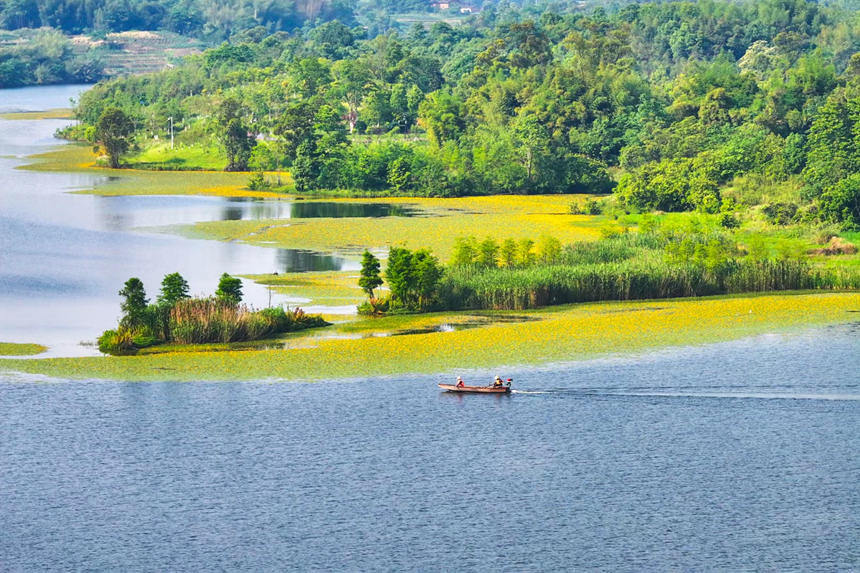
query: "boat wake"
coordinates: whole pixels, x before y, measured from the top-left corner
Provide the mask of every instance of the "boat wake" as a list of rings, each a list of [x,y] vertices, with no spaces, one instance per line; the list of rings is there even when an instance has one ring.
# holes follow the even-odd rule
[[[587,389],[558,388],[557,389],[512,390],[511,394],[530,395],[552,395],[559,396],[564,395],[580,397],[632,397],[655,398],[686,398],[709,399],[745,399],[768,400],[785,400],[852,401],[860,401],[860,394],[835,393],[831,394],[824,393],[772,392],[747,392],[741,391],[725,392],[655,391],[621,391],[608,389],[604,390],[591,388]]]
[[[511,392],[513,394],[535,395],[546,394],[550,394],[554,392],[548,391],[540,391],[536,390],[534,391],[522,390],[518,390],[512,389]]]

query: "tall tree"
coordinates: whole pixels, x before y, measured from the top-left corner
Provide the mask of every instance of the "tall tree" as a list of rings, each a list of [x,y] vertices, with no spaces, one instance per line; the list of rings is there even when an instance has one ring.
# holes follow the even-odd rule
[[[142,325],[143,323],[148,301],[142,281],[136,277],[132,277],[125,282],[123,288],[117,293],[125,299],[121,303],[121,308],[123,315],[120,324],[131,329]]]
[[[359,285],[372,300],[373,296],[373,290],[382,285],[383,281],[380,275],[380,269],[381,267],[379,259],[367,250],[365,250],[362,257]]]
[[[102,112],[95,126],[95,140],[100,143],[108,155],[111,168],[119,168],[121,155],[129,149],[134,131],[134,123],[121,109],[114,107],[109,107]]]
[[[189,286],[186,280],[177,272],[165,276],[161,284],[161,291],[157,298],[157,303],[167,305],[172,307],[177,302],[182,299],[189,298]]]
[[[232,305],[238,305],[241,301],[243,296],[241,279],[232,276],[227,273],[223,273],[220,278],[217,289],[215,293],[217,299]]]
[[[219,127],[219,138],[226,152],[228,160],[226,171],[247,171],[252,149],[256,143],[255,138],[249,133],[249,129],[243,122],[243,109],[241,103],[236,99],[231,97],[225,99],[219,107],[217,115]]]

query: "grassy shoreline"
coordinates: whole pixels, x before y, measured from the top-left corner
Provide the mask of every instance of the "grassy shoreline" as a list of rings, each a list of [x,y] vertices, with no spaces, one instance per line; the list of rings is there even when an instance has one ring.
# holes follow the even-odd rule
[[[425,373],[449,373],[453,371],[536,365],[627,354],[669,347],[695,345],[739,339],[765,333],[798,331],[803,328],[860,321],[860,293],[792,293],[693,299],[593,303],[495,315],[526,317],[518,322],[492,322],[477,328],[396,336],[374,336],[372,323],[362,337],[348,336],[350,327],[324,335],[291,337],[283,341],[283,349],[206,352],[183,352],[131,357],[27,359],[0,359],[0,369],[60,378],[140,381],[292,380],[316,380]],[[446,313],[445,317],[465,316],[476,313]],[[433,320],[435,315],[421,315],[421,320]],[[353,336],[362,329],[353,323]]]

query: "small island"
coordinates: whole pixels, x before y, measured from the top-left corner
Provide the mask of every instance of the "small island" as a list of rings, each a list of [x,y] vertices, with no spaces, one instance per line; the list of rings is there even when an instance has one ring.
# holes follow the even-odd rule
[[[116,330],[107,330],[97,339],[100,352],[113,355],[133,355],[144,349],[168,344],[174,351],[178,346],[214,343],[239,343],[273,338],[283,333],[330,325],[319,315],[307,315],[299,308],[286,310],[282,307],[272,307],[254,311],[242,304],[241,279],[223,273],[214,296],[205,298],[190,298],[188,284],[178,272],[165,275],[161,285],[161,290],[154,304],[149,304],[142,281],[135,277],[130,278],[119,292],[123,315]]]

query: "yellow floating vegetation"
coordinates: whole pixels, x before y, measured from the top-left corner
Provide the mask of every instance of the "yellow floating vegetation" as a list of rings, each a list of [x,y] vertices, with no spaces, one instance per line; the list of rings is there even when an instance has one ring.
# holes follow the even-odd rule
[[[243,275],[258,283],[272,287],[274,291],[300,301],[296,306],[325,306],[334,307],[351,306],[355,307],[365,300],[366,296],[358,285],[359,272],[344,272],[331,271],[327,272],[311,272],[255,275]]]
[[[35,120],[58,119],[74,119],[74,113],[72,109],[66,108],[56,108],[39,111],[15,112],[0,114],[0,119],[7,120]]]
[[[48,152],[31,156],[32,163],[24,168],[36,171],[65,172],[85,172],[91,175],[111,178],[93,189],[79,192],[104,196],[149,195],[200,195],[279,199],[291,198],[284,194],[262,191],[252,191],[247,189],[249,173],[231,173],[220,171],[157,171],[134,169],[113,169],[95,166],[95,158],[90,145],[76,144],[68,144]]]
[[[392,198],[365,200],[338,200],[349,202],[395,203],[423,211],[427,217],[336,218],[205,222],[182,228],[183,232],[196,237],[224,240],[239,240],[254,244],[356,254],[366,248],[384,250],[393,245],[403,245],[410,249],[430,248],[443,262],[450,258],[456,238],[473,235],[480,239],[491,236],[500,242],[508,238],[538,240],[543,234],[555,237],[564,244],[600,238],[602,222],[596,217],[568,214],[568,206],[577,197],[551,195],[547,196],[506,196],[449,198]]]
[[[266,379],[309,380],[425,372],[448,372],[457,369],[537,364],[578,360],[669,346],[699,344],[819,325],[855,321],[860,305],[860,293],[818,293],[728,297],[656,301],[640,301],[571,305],[515,314],[530,319],[518,322],[490,322],[479,328],[399,336],[348,338],[322,338],[320,330],[303,337],[291,337],[283,350],[267,350],[164,354],[151,356],[28,360],[0,359],[0,368],[62,377],[131,380],[187,380]],[[512,313],[496,313],[507,317]]]
[[[47,350],[47,347],[38,344],[26,343],[6,343],[0,342],[0,356],[29,356],[41,354]]]

